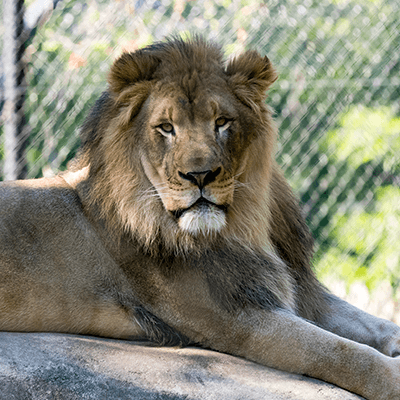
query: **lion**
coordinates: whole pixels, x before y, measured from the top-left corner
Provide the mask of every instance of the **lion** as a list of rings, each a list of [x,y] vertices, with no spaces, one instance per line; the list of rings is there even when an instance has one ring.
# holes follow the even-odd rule
[[[313,240],[297,201],[273,157],[277,133],[271,110],[265,105],[266,91],[278,77],[269,59],[250,49],[226,62],[219,46],[198,37],[188,40],[173,38],[120,56],[111,67],[107,89],[95,104],[82,129],[82,146],[75,162],[68,171],[51,178],[1,183],[0,189],[0,329],[10,331],[44,331],[94,335],[113,338],[150,340],[163,345],[197,345],[242,357],[267,366],[324,380],[370,399],[400,399],[400,328],[391,322],[371,316],[329,293],[317,280],[312,268]]]

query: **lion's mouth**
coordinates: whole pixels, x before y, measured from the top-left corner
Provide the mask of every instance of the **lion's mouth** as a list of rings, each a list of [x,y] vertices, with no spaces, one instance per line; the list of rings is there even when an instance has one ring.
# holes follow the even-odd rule
[[[212,202],[208,200],[201,196],[198,200],[189,207],[184,209],[178,209],[170,212],[174,215],[174,217],[178,219],[181,218],[184,213],[191,210],[196,209],[206,212],[210,207],[215,207],[221,210],[225,213],[227,212],[227,206],[225,205],[220,205]]]
[[[177,219],[180,229],[185,232],[196,236],[200,234],[207,235],[219,232],[225,227],[227,222],[226,218],[227,206],[225,205],[218,205],[202,197],[201,197],[189,207],[185,209],[179,209],[172,212]]]

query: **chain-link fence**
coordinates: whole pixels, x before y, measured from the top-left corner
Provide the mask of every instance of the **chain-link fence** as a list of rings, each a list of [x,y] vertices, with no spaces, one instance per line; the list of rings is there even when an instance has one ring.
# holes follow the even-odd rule
[[[390,318],[400,320],[398,307],[400,296],[395,293],[400,284],[400,6],[399,0],[273,0],[264,2],[248,0],[161,0],[151,1],[106,0],[72,1],[59,1],[49,18],[34,30],[26,46],[25,56],[27,89],[24,111],[29,131],[26,149],[27,177],[46,176],[66,167],[79,146],[79,127],[95,100],[104,89],[108,69],[115,57],[125,50],[131,51],[169,35],[199,33],[223,45],[227,57],[251,47],[270,57],[280,75],[267,100],[276,111],[275,118],[280,127],[280,139],[277,157],[293,187],[299,195],[316,241],[315,266],[321,279],[340,294],[350,296],[361,307]],[[34,6],[46,3],[50,11],[49,2],[38,1],[33,4],[27,3],[30,18]],[[4,162],[4,151],[1,145],[0,155],[2,166]]]

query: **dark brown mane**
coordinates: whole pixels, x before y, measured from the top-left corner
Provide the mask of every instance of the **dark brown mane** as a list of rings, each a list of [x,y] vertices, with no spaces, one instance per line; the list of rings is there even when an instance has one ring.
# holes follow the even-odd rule
[[[214,73],[217,68],[223,68],[224,62],[223,54],[219,45],[206,41],[198,36],[189,41],[185,41],[178,37],[162,42],[156,43],[142,49],[143,53],[148,53],[159,59],[162,64],[166,66],[166,72],[168,69],[171,75],[177,75],[188,72],[210,72]],[[163,77],[165,77],[165,71]]]
[[[263,104],[262,99],[266,88],[276,77],[274,73],[264,66],[253,51],[232,61],[225,68],[222,52],[218,46],[210,44],[199,38],[187,42],[180,39],[154,44],[134,53],[124,54],[114,65],[110,74],[110,90],[102,95],[91,112],[82,129],[82,159],[90,168],[92,185],[90,198],[100,204],[107,220],[120,221],[117,225],[126,228],[126,223],[117,210],[123,198],[129,203],[131,211],[136,208],[135,215],[157,213],[162,212],[162,208],[153,200],[144,204],[138,192],[139,187],[146,187],[140,162],[133,165],[126,152],[129,147],[133,155],[140,149],[130,146],[129,137],[133,134],[135,114],[150,92],[152,85],[161,80],[183,81],[191,75],[196,76],[207,73],[221,77],[226,81],[231,79],[232,88],[240,99],[244,95],[251,106],[251,110],[262,112],[262,118],[258,123],[253,113],[249,113],[248,119],[260,135],[256,142],[252,145],[251,158],[243,176],[245,186],[237,188],[236,199],[231,210],[231,219],[230,226],[224,234],[226,240],[252,247],[261,248],[272,241],[280,256],[290,264],[308,265],[312,252],[312,241],[309,237],[309,231],[301,219],[295,200],[289,200],[293,215],[282,216],[280,210],[272,211],[271,207],[278,207],[281,200],[275,204],[272,200],[275,195],[280,196],[269,183],[272,176],[279,175],[277,168],[273,166],[273,148],[276,131],[268,109]],[[174,238],[170,244],[175,249],[180,247],[178,242],[193,247],[192,240],[174,229],[166,216],[161,213],[154,221],[137,224],[135,229],[139,229],[139,238],[147,243],[158,243],[158,238]],[[124,174],[132,174],[124,185],[113,188],[115,168],[109,169],[107,164],[113,156],[110,151],[116,151],[114,165],[124,165]],[[292,229],[296,230],[295,235],[298,241],[291,244],[290,248],[298,246],[300,251],[286,251],[286,239],[281,240],[285,232],[285,226],[275,227],[272,218],[287,220],[287,237],[293,238]],[[125,113],[131,112],[129,119],[133,121],[129,127],[121,124],[121,111]],[[105,143],[105,138],[114,135],[113,150]],[[290,220],[294,218],[301,229],[290,226]],[[290,189],[285,186],[281,191],[291,198]],[[269,233],[271,228],[283,234]],[[245,79],[249,80],[252,86],[245,86]],[[121,199],[115,199],[115,193],[120,193]],[[249,65],[257,66],[255,70],[250,69]],[[298,254],[298,259],[292,259],[294,254]],[[168,234],[163,226],[169,227]],[[246,214],[241,211],[246,208]],[[154,210],[148,213],[146,209]],[[144,217],[138,217],[139,222]]]

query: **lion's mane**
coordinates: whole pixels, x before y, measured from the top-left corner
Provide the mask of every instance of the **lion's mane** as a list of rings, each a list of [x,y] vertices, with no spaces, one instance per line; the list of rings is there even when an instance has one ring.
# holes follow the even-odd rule
[[[296,285],[295,302],[290,305],[305,317],[317,320],[315,303],[324,303],[322,293],[310,267],[312,252],[312,239],[295,199],[274,160],[274,150],[277,133],[270,110],[264,103],[266,89],[276,80],[276,74],[271,64],[251,50],[226,63],[219,47],[197,38],[191,41],[176,39],[153,45],[135,52],[122,55],[114,64],[109,75],[109,88],[97,102],[82,129],[82,150],[79,159],[79,167],[89,166],[87,202],[96,209],[106,225],[118,235],[127,235],[149,253],[161,257],[180,256],[189,258],[194,254],[217,264],[221,254],[234,254],[236,258],[229,257],[233,263],[243,264],[249,257],[268,261],[270,268],[268,288],[279,298],[279,293],[285,293]],[[142,146],[141,136],[146,134],[145,128],[147,115],[139,115],[139,111],[160,79],[168,80],[186,90],[189,96],[193,94],[200,83],[195,78],[201,74],[217,75],[227,82],[233,94],[242,103],[241,120],[252,138],[252,142],[247,144],[247,153],[239,174],[235,178],[234,200],[229,209],[226,227],[217,233],[195,237],[181,230],[164,208],[155,189],[146,177],[141,160],[141,153],[147,150]],[[248,268],[240,265],[235,269],[240,272],[231,279],[239,281],[249,275]],[[259,280],[257,265],[251,273]],[[282,263],[289,267],[290,275],[286,271]],[[214,249],[226,249],[218,253]],[[214,288],[218,288],[218,282],[214,282]]]

